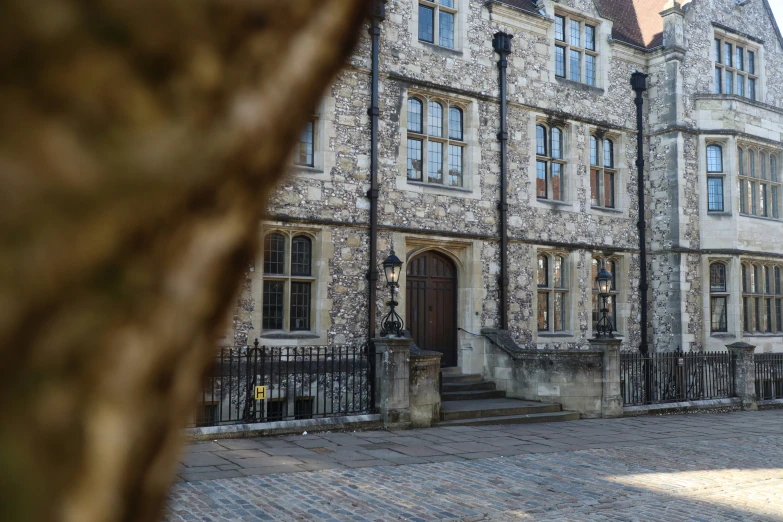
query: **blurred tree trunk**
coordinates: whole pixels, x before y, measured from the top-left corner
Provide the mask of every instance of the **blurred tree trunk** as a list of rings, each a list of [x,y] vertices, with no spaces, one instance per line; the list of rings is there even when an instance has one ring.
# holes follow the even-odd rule
[[[180,444],[180,430],[193,409],[201,377],[211,358],[214,340],[256,247],[256,234],[267,194],[285,168],[284,164],[309,112],[354,45],[366,10],[363,0],[3,0],[0,4],[0,359],[0,521],[147,521],[159,518]]]

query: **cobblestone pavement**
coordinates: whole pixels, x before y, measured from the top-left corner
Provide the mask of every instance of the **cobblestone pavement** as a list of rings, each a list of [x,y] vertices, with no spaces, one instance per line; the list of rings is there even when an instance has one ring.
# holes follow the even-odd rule
[[[783,520],[783,410],[773,411],[645,417],[530,425],[439,428],[392,433],[384,432],[329,433],[258,439],[237,439],[189,445],[182,458],[181,482],[171,492],[166,522],[187,521],[326,520],[330,521],[443,520],[631,520],[662,521]]]

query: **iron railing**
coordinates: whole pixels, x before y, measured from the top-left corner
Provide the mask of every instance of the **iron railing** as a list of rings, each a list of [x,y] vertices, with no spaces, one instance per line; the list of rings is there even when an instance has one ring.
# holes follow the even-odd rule
[[[622,353],[620,366],[621,376],[621,392],[625,405],[637,405],[734,397],[735,392],[734,379],[734,364],[731,354],[727,352],[687,352],[675,351],[644,355],[640,353]]]
[[[783,398],[783,353],[766,353],[764,354],[755,354],[755,389],[758,400]]]
[[[370,345],[346,346],[273,347],[259,346],[257,339],[254,346],[221,348],[217,351],[212,368],[206,379],[197,407],[189,426],[210,426],[292,420],[372,413],[374,409],[374,363]],[[266,386],[264,399],[256,399],[257,386]]]

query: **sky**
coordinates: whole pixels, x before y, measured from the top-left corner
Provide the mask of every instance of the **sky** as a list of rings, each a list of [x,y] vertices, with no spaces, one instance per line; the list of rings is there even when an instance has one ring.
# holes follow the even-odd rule
[[[777,22],[779,27],[783,28],[783,0],[769,0],[770,5],[773,11]]]

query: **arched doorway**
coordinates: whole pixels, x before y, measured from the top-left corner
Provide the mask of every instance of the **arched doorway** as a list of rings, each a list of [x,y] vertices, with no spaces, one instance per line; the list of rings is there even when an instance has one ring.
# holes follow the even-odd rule
[[[406,302],[406,323],[416,344],[422,349],[442,352],[441,366],[457,366],[457,290],[456,267],[448,257],[435,251],[426,251],[411,259],[407,265]]]

